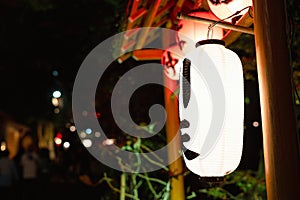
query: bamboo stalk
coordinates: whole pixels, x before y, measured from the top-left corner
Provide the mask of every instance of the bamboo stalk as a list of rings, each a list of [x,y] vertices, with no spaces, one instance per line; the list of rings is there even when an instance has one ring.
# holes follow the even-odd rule
[[[120,190],[120,200],[125,200],[126,188],[126,175],[124,171],[121,175],[121,179]]]

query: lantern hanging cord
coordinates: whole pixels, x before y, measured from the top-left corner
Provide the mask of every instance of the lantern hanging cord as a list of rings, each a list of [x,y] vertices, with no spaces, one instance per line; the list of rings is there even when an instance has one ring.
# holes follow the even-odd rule
[[[233,17],[239,14],[244,10],[249,8],[249,12],[248,10],[249,14],[250,12],[249,13],[250,9],[252,6],[248,6],[244,8],[231,15],[230,16],[220,20],[213,23],[208,26],[207,39],[208,39],[212,38],[213,34],[213,29],[215,25],[223,21]]]

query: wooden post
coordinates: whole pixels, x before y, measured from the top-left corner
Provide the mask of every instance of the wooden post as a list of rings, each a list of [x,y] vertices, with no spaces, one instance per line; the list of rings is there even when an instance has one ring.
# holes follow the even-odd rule
[[[254,0],[254,28],[257,62],[258,78],[259,84],[263,134],[263,142],[265,165],[267,193],[269,200],[297,199],[300,195],[300,181],[299,146],[297,138],[297,134],[293,95],[293,88],[291,82],[292,78],[291,69],[287,39],[287,34],[285,1],[279,0]]]
[[[179,130],[179,125],[178,104],[178,100],[176,96],[174,98],[174,92],[179,87],[176,81],[172,80],[165,76],[164,78],[165,82],[165,92],[164,90],[165,98],[165,108],[167,113],[166,126],[167,137],[168,149],[168,156],[170,160],[174,160],[172,158],[179,157],[174,162],[169,165],[169,167],[171,178],[171,200],[185,199],[184,190],[184,178],[182,173],[183,171],[183,162],[179,152],[181,144],[180,137],[175,137]],[[175,145],[169,145],[172,143],[168,143],[174,138],[178,140],[172,144]],[[168,87],[172,90],[167,89]]]

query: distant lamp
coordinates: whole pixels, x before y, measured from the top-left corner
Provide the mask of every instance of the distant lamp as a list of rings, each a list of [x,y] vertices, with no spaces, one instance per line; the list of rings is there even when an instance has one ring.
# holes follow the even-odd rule
[[[239,165],[242,153],[243,139],[244,101],[243,73],[241,61],[235,53],[224,46],[224,41],[213,39],[197,42],[197,48],[188,54],[186,56],[181,67],[179,79],[179,112],[181,136],[182,140],[183,157],[188,169],[203,178],[215,178],[222,177],[234,171]]]
[[[60,146],[62,143],[62,133],[58,132],[54,138],[54,143],[57,145],[55,146]]]
[[[52,101],[53,106],[59,106],[59,102],[58,98],[54,98],[53,96]]]
[[[184,53],[187,53],[195,48],[195,43],[202,40],[206,40],[207,38],[208,25],[195,21],[191,20],[187,20],[181,19],[178,23],[178,37],[177,35],[178,44],[181,49]],[[211,12],[203,11],[200,11],[196,12],[192,12],[187,15],[191,16],[207,19],[218,21],[218,18]],[[222,39],[223,37],[223,29],[218,27],[215,27],[211,39]],[[190,40],[188,40],[184,37],[190,38]]]
[[[52,94],[54,98],[60,98],[61,96],[61,92],[57,90],[52,93],[54,94]]]
[[[66,141],[66,142],[63,143],[63,145],[64,149],[68,149],[70,147],[70,143]]]
[[[6,142],[2,141],[0,145],[0,149],[1,151],[5,151],[7,149],[7,145]]]

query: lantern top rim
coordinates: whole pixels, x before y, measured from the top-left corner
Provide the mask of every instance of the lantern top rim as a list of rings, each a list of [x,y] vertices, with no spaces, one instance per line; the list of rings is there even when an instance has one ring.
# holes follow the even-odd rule
[[[207,44],[217,44],[225,46],[225,41],[218,39],[208,39],[206,40],[202,40],[196,43],[196,47]]]

